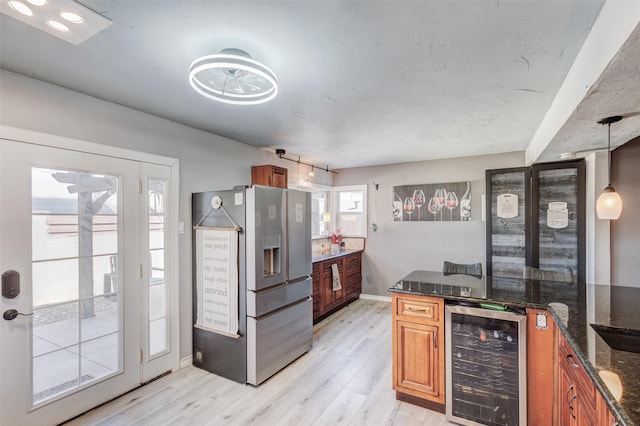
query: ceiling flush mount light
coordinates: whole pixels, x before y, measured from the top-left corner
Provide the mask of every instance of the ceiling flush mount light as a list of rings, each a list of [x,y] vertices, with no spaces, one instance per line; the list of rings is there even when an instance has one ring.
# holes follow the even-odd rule
[[[81,23],[83,22],[83,18],[79,15],[75,13],[71,12],[63,12],[59,14],[62,18],[72,23],[77,24]]]
[[[616,220],[619,218],[622,210],[622,200],[611,184],[611,155],[610,140],[611,124],[619,121],[623,118],[620,116],[610,116],[598,122],[599,124],[608,125],[608,146],[607,150],[608,158],[608,184],[599,197],[596,204],[597,215],[599,219]]]
[[[41,0],[25,0],[21,1],[15,0],[8,1],[0,0],[0,12],[35,28],[75,45],[78,45],[111,25],[111,21],[98,13],[73,0],[57,0],[53,1]]]
[[[10,8],[23,15],[29,17],[33,16],[33,11],[25,4],[19,1],[9,1],[8,4]]]
[[[69,27],[57,21],[52,20],[48,20],[47,23],[50,27],[56,30],[61,32],[65,32],[69,31]]]
[[[268,102],[276,96],[278,91],[278,83],[275,73],[270,69],[254,59],[245,51],[233,48],[222,49],[218,54],[200,57],[190,65],[189,82],[195,91],[206,97],[220,102],[237,105],[253,105]]]

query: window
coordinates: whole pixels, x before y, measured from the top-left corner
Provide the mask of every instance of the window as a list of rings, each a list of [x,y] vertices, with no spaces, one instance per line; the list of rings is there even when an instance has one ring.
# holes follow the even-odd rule
[[[331,193],[331,187],[308,183],[301,185],[294,185],[290,183],[289,188],[311,193],[311,207],[312,239],[318,239],[328,237],[333,229],[330,219]]]
[[[341,234],[345,236],[356,237],[366,237],[367,220],[366,207],[366,185],[336,187],[333,189],[335,210],[335,229],[341,228]]]
[[[330,191],[323,189],[315,189],[311,191],[312,196],[311,204],[312,203],[311,213],[312,227],[312,238],[321,238],[330,235],[331,230],[330,228],[331,224],[330,221],[325,221],[325,214],[329,214],[330,210]]]

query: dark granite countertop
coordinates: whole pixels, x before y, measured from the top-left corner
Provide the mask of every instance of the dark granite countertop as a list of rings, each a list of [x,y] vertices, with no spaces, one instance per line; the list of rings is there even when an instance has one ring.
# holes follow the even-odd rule
[[[612,349],[589,324],[595,324],[623,328],[630,332],[640,329],[640,288],[604,285],[578,284],[484,276],[480,278],[463,275],[445,275],[441,272],[423,271],[414,271],[388,289],[389,292],[440,297],[450,301],[487,302],[522,308],[548,309],[612,411],[622,425],[640,425],[640,353]],[[613,372],[621,382],[622,394],[618,401],[614,396],[618,391],[615,381],[608,378]]]
[[[329,250],[326,250],[318,252],[312,252],[312,263],[326,260],[343,256],[352,253],[360,252],[364,250],[354,249],[342,249],[336,254],[331,254]]]

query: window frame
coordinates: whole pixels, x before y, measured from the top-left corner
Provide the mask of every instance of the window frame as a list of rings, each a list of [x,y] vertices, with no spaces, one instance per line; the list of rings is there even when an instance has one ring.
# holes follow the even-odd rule
[[[368,213],[367,215],[368,205],[367,187],[366,183],[361,185],[357,185],[335,186],[331,188],[332,196],[332,230],[338,229],[342,226],[341,217],[339,210],[339,194],[342,192],[349,192],[362,191],[362,212],[360,213],[362,219],[359,233],[352,234],[342,233],[344,237],[360,237],[365,238],[367,237],[368,223]]]

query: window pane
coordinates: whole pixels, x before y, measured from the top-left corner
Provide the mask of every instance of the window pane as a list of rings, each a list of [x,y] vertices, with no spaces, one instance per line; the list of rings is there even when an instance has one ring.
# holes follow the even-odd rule
[[[78,259],[70,259],[68,260],[61,260],[33,263],[32,268],[33,293],[32,295],[34,308],[55,303],[65,302],[78,299],[79,295],[79,290]]]
[[[363,212],[363,190],[356,190],[354,191],[342,191],[338,192],[339,212]]]
[[[337,216],[335,226],[345,236],[358,237],[362,237],[366,236],[366,185],[356,185],[358,186],[341,187],[335,188],[335,195]]]
[[[97,298],[80,301],[81,307],[81,340],[84,342],[88,340],[103,336],[109,334],[117,332],[119,328],[119,312],[117,299],[106,297],[95,297]]]
[[[159,282],[164,282],[165,278],[164,258],[165,252],[164,250],[151,250],[150,255],[150,265],[151,269],[150,276],[150,284],[156,284]]]
[[[340,225],[342,228],[342,234],[347,235],[360,235],[362,231],[363,226],[362,221],[363,216],[360,214],[349,214],[341,213],[340,218]]]
[[[312,192],[312,210],[311,214],[312,228],[312,236],[317,237],[329,235],[329,229],[330,223],[324,221],[324,214],[329,212],[328,191],[318,191],[316,192]]]
[[[110,374],[119,370],[119,347],[118,334],[111,334],[86,342],[81,345],[82,356],[81,360],[81,373],[84,378],[96,379]]]
[[[166,308],[166,285],[161,284],[149,287],[149,316],[150,320],[154,320],[165,316]]]
[[[78,378],[79,355],[77,346],[55,351],[42,356],[34,356],[33,361],[33,402],[35,403],[69,390],[76,388],[81,384]]]
[[[149,257],[148,310],[147,328],[148,334],[148,349],[150,357],[163,352],[167,351],[168,339],[166,334],[167,326],[167,294],[168,288],[165,283],[166,277],[165,263],[166,231],[167,220],[166,213],[166,181],[160,180],[148,179],[148,193],[149,251]]]
[[[78,301],[75,301],[71,303],[47,307],[34,310],[33,329],[33,354],[36,356],[51,352],[72,345],[78,344],[79,340]]]
[[[117,253],[117,248],[118,237],[117,232],[118,224],[116,215],[95,215],[93,218],[93,254],[96,255]]]
[[[167,348],[167,335],[166,318],[162,318],[157,320],[151,321],[149,325],[149,355],[153,356],[159,353],[165,352]]]

